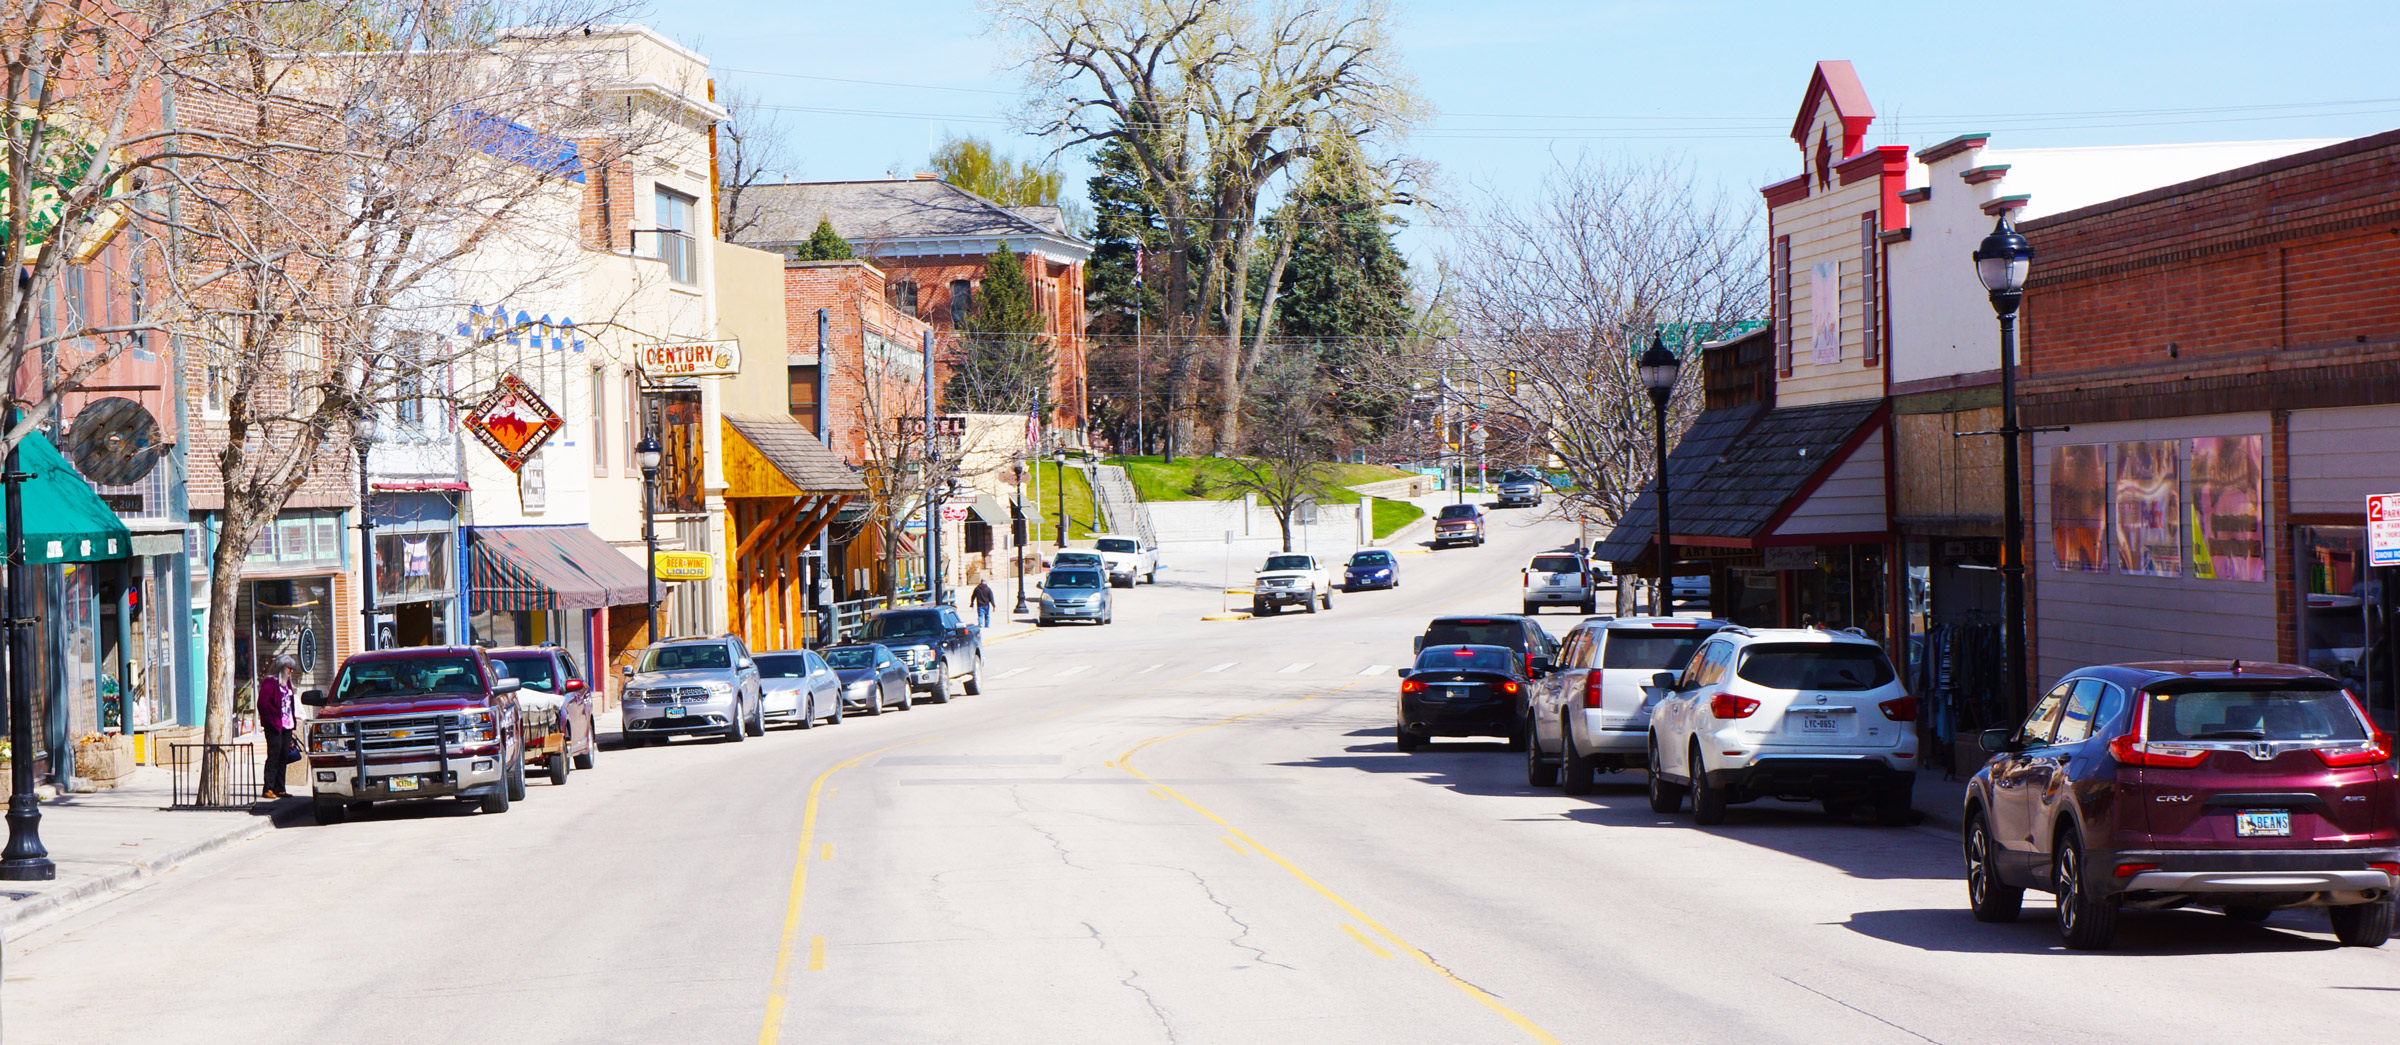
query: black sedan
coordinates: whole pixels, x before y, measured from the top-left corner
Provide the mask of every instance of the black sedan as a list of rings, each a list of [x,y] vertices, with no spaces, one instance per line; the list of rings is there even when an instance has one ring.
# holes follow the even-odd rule
[[[1523,708],[1532,670],[1540,668],[1539,660],[1529,667],[1526,658],[1508,647],[1488,645],[1444,645],[1423,647],[1413,667],[1400,669],[1401,688],[1398,700],[1397,745],[1402,752],[1414,751],[1432,737],[1500,736],[1508,738],[1512,751],[1524,742]]]
[[[887,706],[906,711],[912,707],[912,696],[908,681],[908,668],[886,647],[877,643],[827,648],[821,654],[840,678],[843,708],[879,716]]]

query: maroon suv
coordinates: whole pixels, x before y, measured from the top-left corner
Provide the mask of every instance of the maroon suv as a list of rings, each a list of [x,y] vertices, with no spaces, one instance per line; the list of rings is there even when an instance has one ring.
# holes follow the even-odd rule
[[[2395,884],[2400,882],[2400,783],[2395,782],[2391,742],[2338,680],[2301,667],[2218,661],[2177,661],[2090,667],[2070,673],[2040,699],[2021,727],[1985,731],[1982,746],[1996,754],[1974,775],[1964,797],[1963,842],[1971,905],[1978,920],[2001,923],[2016,918],[2027,887],[2056,894],[2059,926],[2069,948],[2108,947],[2121,909],[2215,908],[2236,919],[2257,922],[2278,908],[2327,907],[2335,936],[2345,945],[2380,946],[2391,934]]]

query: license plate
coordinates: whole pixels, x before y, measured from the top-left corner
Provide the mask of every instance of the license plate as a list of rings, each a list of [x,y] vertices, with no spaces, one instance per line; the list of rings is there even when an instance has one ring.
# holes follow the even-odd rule
[[[2255,810],[2238,812],[2236,819],[2236,833],[2238,837],[2286,837],[2291,834],[2290,813],[2284,810]]]
[[[1835,716],[1818,714],[1804,714],[1801,719],[1801,732],[1812,734],[1831,734],[1839,732],[1838,720]]]
[[[687,709],[680,707],[671,707],[666,709],[665,713],[665,717],[672,719],[680,718],[684,717]]]
[[[419,777],[412,776],[398,776],[387,778],[383,781],[385,790],[392,792],[403,792],[419,790],[420,785]]]

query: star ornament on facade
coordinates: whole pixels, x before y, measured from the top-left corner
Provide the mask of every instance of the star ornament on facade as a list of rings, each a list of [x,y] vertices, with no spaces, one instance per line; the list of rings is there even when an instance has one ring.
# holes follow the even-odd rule
[[[513,373],[502,376],[492,390],[461,422],[514,473],[564,424],[562,418],[531,388]]]

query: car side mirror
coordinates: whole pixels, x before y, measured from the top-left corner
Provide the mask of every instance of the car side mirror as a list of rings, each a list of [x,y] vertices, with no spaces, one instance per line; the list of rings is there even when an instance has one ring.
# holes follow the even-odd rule
[[[1397,677],[1405,679],[1413,675],[1416,670],[1412,667],[1402,667],[1397,669],[1395,673]]]
[[[1412,652],[1421,652],[1423,647],[1423,638],[1420,636],[1412,639]]]
[[[2014,728],[1994,728],[1981,731],[1978,738],[1979,747],[1986,753],[2012,753],[2023,749],[2023,745],[2016,740]]]
[[[588,688],[586,683],[581,678],[569,678],[563,685],[562,692],[570,693],[583,692]]]
[[[311,689],[301,693],[301,703],[306,706],[317,707],[324,707],[328,703],[324,692],[320,689]]]
[[[1557,670],[1554,662],[1548,656],[1536,656],[1530,666],[1536,675],[1544,675]]]
[[[1651,685],[1658,688],[1671,691],[1678,688],[1679,676],[1674,672],[1658,672],[1653,675],[1650,681]]]
[[[497,695],[515,693],[522,689],[522,682],[515,678],[501,678],[496,680],[492,688],[492,694]]]
[[[626,679],[631,679],[635,674],[635,668],[629,664],[621,667],[620,672],[621,676]]]
[[[738,660],[737,667],[742,670],[750,670],[756,668],[756,662],[750,658],[745,657]]]

